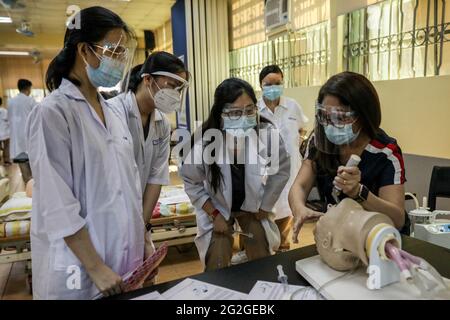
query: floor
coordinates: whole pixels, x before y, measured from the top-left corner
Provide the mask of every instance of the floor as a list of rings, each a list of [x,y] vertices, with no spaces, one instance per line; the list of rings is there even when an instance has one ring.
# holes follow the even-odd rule
[[[202,266],[195,246],[193,245],[185,245],[178,247],[171,247],[166,258],[160,267],[157,279],[157,283],[161,283],[197,274],[202,272]],[[0,300],[23,300],[32,299],[27,284],[27,276],[25,272],[25,261],[11,264],[0,264]],[[8,169],[11,186],[11,193],[13,193],[24,190],[24,185],[21,179],[20,172],[15,164]],[[300,243],[292,246],[292,249],[309,245],[314,243],[312,232],[315,224],[305,224],[301,232],[301,236]],[[180,183],[179,179],[172,173],[172,183]]]

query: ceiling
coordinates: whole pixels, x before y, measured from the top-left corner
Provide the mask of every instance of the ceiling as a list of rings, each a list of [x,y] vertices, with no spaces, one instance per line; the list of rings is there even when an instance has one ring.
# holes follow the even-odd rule
[[[100,5],[113,11],[122,17],[135,31],[138,37],[143,38],[143,30],[153,30],[160,26],[165,22],[170,19],[170,9],[176,0],[104,0],[100,1],[86,0],[17,0],[17,2],[25,5],[25,9],[19,9],[7,10],[0,4],[0,16],[9,16],[14,20],[12,24],[0,24],[0,47],[11,50],[15,48],[23,50],[28,48],[30,50],[37,49],[41,51],[52,50],[54,46],[59,46],[62,41],[62,37],[65,31],[65,26],[66,20],[69,15],[66,12],[70,5],[76,5],[82,9],[91,6]],[[20,25],[23,19],[28,21],[35,36],[32,38],[17,34],[15,31]],[[57,45],[55,39],[58,39]]]
[[[13,20],[13,24],[0,24],[0,32],[13,31],[19,26],[22,20],[28,20],[31,24],[32,30],[36,33],[59,34],[63,34],[65,30],[65,22],[68,16],[65,12],[70,5],[75,5],[84,8],[95,5],[100,5],[113,11],[119,15],[130,25],[131,25],[141,37],[143,30],[151,30],[156,28],[165,22],[170,19],[170,9],[176,0],[104,0],[100,1],[84,0],[18,0],[18,2],[26,5],[26,8],[22,10],[13,10],[9,11],[0,5],[0,16],[10,16]]]

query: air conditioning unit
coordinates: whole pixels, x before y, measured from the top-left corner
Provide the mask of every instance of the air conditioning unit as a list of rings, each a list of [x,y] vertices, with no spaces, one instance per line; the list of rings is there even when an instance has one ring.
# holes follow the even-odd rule
[[[290,21],[290,0],[265,0],[265,6],[264,10],[265,20],[265,24],[267,33],[270,34],[274,32],[279,32],[280,29],[285,29],[287,25]]]

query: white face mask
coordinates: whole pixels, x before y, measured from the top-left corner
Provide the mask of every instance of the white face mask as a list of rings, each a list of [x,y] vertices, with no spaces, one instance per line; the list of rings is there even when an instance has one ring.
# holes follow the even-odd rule
[[[185,94],[188,86],[188,82],[182,78],[174,74],[169,73],[165,72],[156,72],[151,75],[158,75],[167,76],[179,81],[182,82],[182,86],[178,89],[164,88],[160,88],[156,81],[155,82],[159,90],[153,95],[150,88],[148,86],[147,88],[151,97],[154,100],[155,106],[158,109],[162,112],[168,114],[177,111],[181,111],[182,106],[184,102]],[[141,76],[145,76],[149,74],[144,74]]]

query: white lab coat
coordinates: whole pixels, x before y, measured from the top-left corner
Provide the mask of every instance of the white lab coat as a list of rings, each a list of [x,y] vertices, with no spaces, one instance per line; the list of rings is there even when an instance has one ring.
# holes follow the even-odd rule
[[[281,131],[281,135],[286,145],[286,149],[290,155],[291,163],[290,177],[274,208],[275,217],[276,221],[293,215],[288,202],[288,195],[291,187],[300,169],[302,161],[300,150],[300,139],[299,130],[305,127],[309,120],[305,115],[302,108],[295,100],[285,97],[281,97],[279,106],[276,108],[274,113],[268,108],[262,98],[258,101],[258,105],[261,115],[270,120]]]
[[[146,140],[144,137],[144,132],[141,118],[135,95],[131,90],[114,98],[107,100],[107,102],[114,111],[127,123],[133,139],[134,151],[135,159],[139,169],[142,191],[144,192],[147,184],[162,185],[169,185],[169,165],[170,143],[170,132],[171,128],[168,119],[157,109],[151,114],[149,132]]]
[[[64,78],[59,88],[51,93],[38,107],[34,108],[29,117],[26,129],[28,141],[30,163],[35,181],[34,185],[31,236],[33,279],[33,294],[35,299],[89,299],[96,295],[98,291],[80,262],[66,244],[64,238],[74,234],[83,227],[87,228],[93,245],[103,261],[117,274],[123,275],[136,267],[142,262],[144,254],[144,234],[145,228],[142,216],[142,198],[137,167],[134,161],[132,139],[125,123],[117,117],[100,97],[106,123],[106,127],[75,85]],[[70,290],[66,285],[69,276],[66,272],[70,266],[78,266],[81,271],[81,290]]]
[[[8,113],[7,109],[4,108],[0,108],[0,141],[8,140],[10,137],[10,131],[8,117]]]
[[[190,152],[180,169],[180,173],[185,185],[185,190],[196,209],[196,216],[198,232],[195,241],[201,261],[205,264],[205,258],[211,240],[213,225],[208,215],[202,208],[206,201],[210,198],[215,208],[219,210],[226,220],[230,220],[232,201],[232,182],[230,164],[218,164],[223,176],[219,190],[215,193],[209,182],[210,174],[209,166],[204,161],[202,156],[204,148],[201,141],[198,141]],[[265,169],[268,150],[260,139],[260,147],[258,150],[258,164],[245,164],[245,200],[241,208],[242,211],[256,213],[261,209],[268,212],[271,212],[285,184],[289,180],[290,165],[289,156],[285,150],[284,143],[280,137],[279,162],[279,169],[277,174],[268,176],[263,172],[268,172]],[[192,157],[202,160],[201,163],[193,164],[186,161]],[[269,129],[273,129],[273,125],[261,124]],[[231,159],[227,153],[226,158]]]
[[[27,153],[26,146],[26,142],[25,127],[28,116],[33,108],[37,104],[33,98],[22,93],[19,93],[17,96],[9,100],[8,105],[8,117],[10,129],[10,156],[12,160],[22,153]]]

